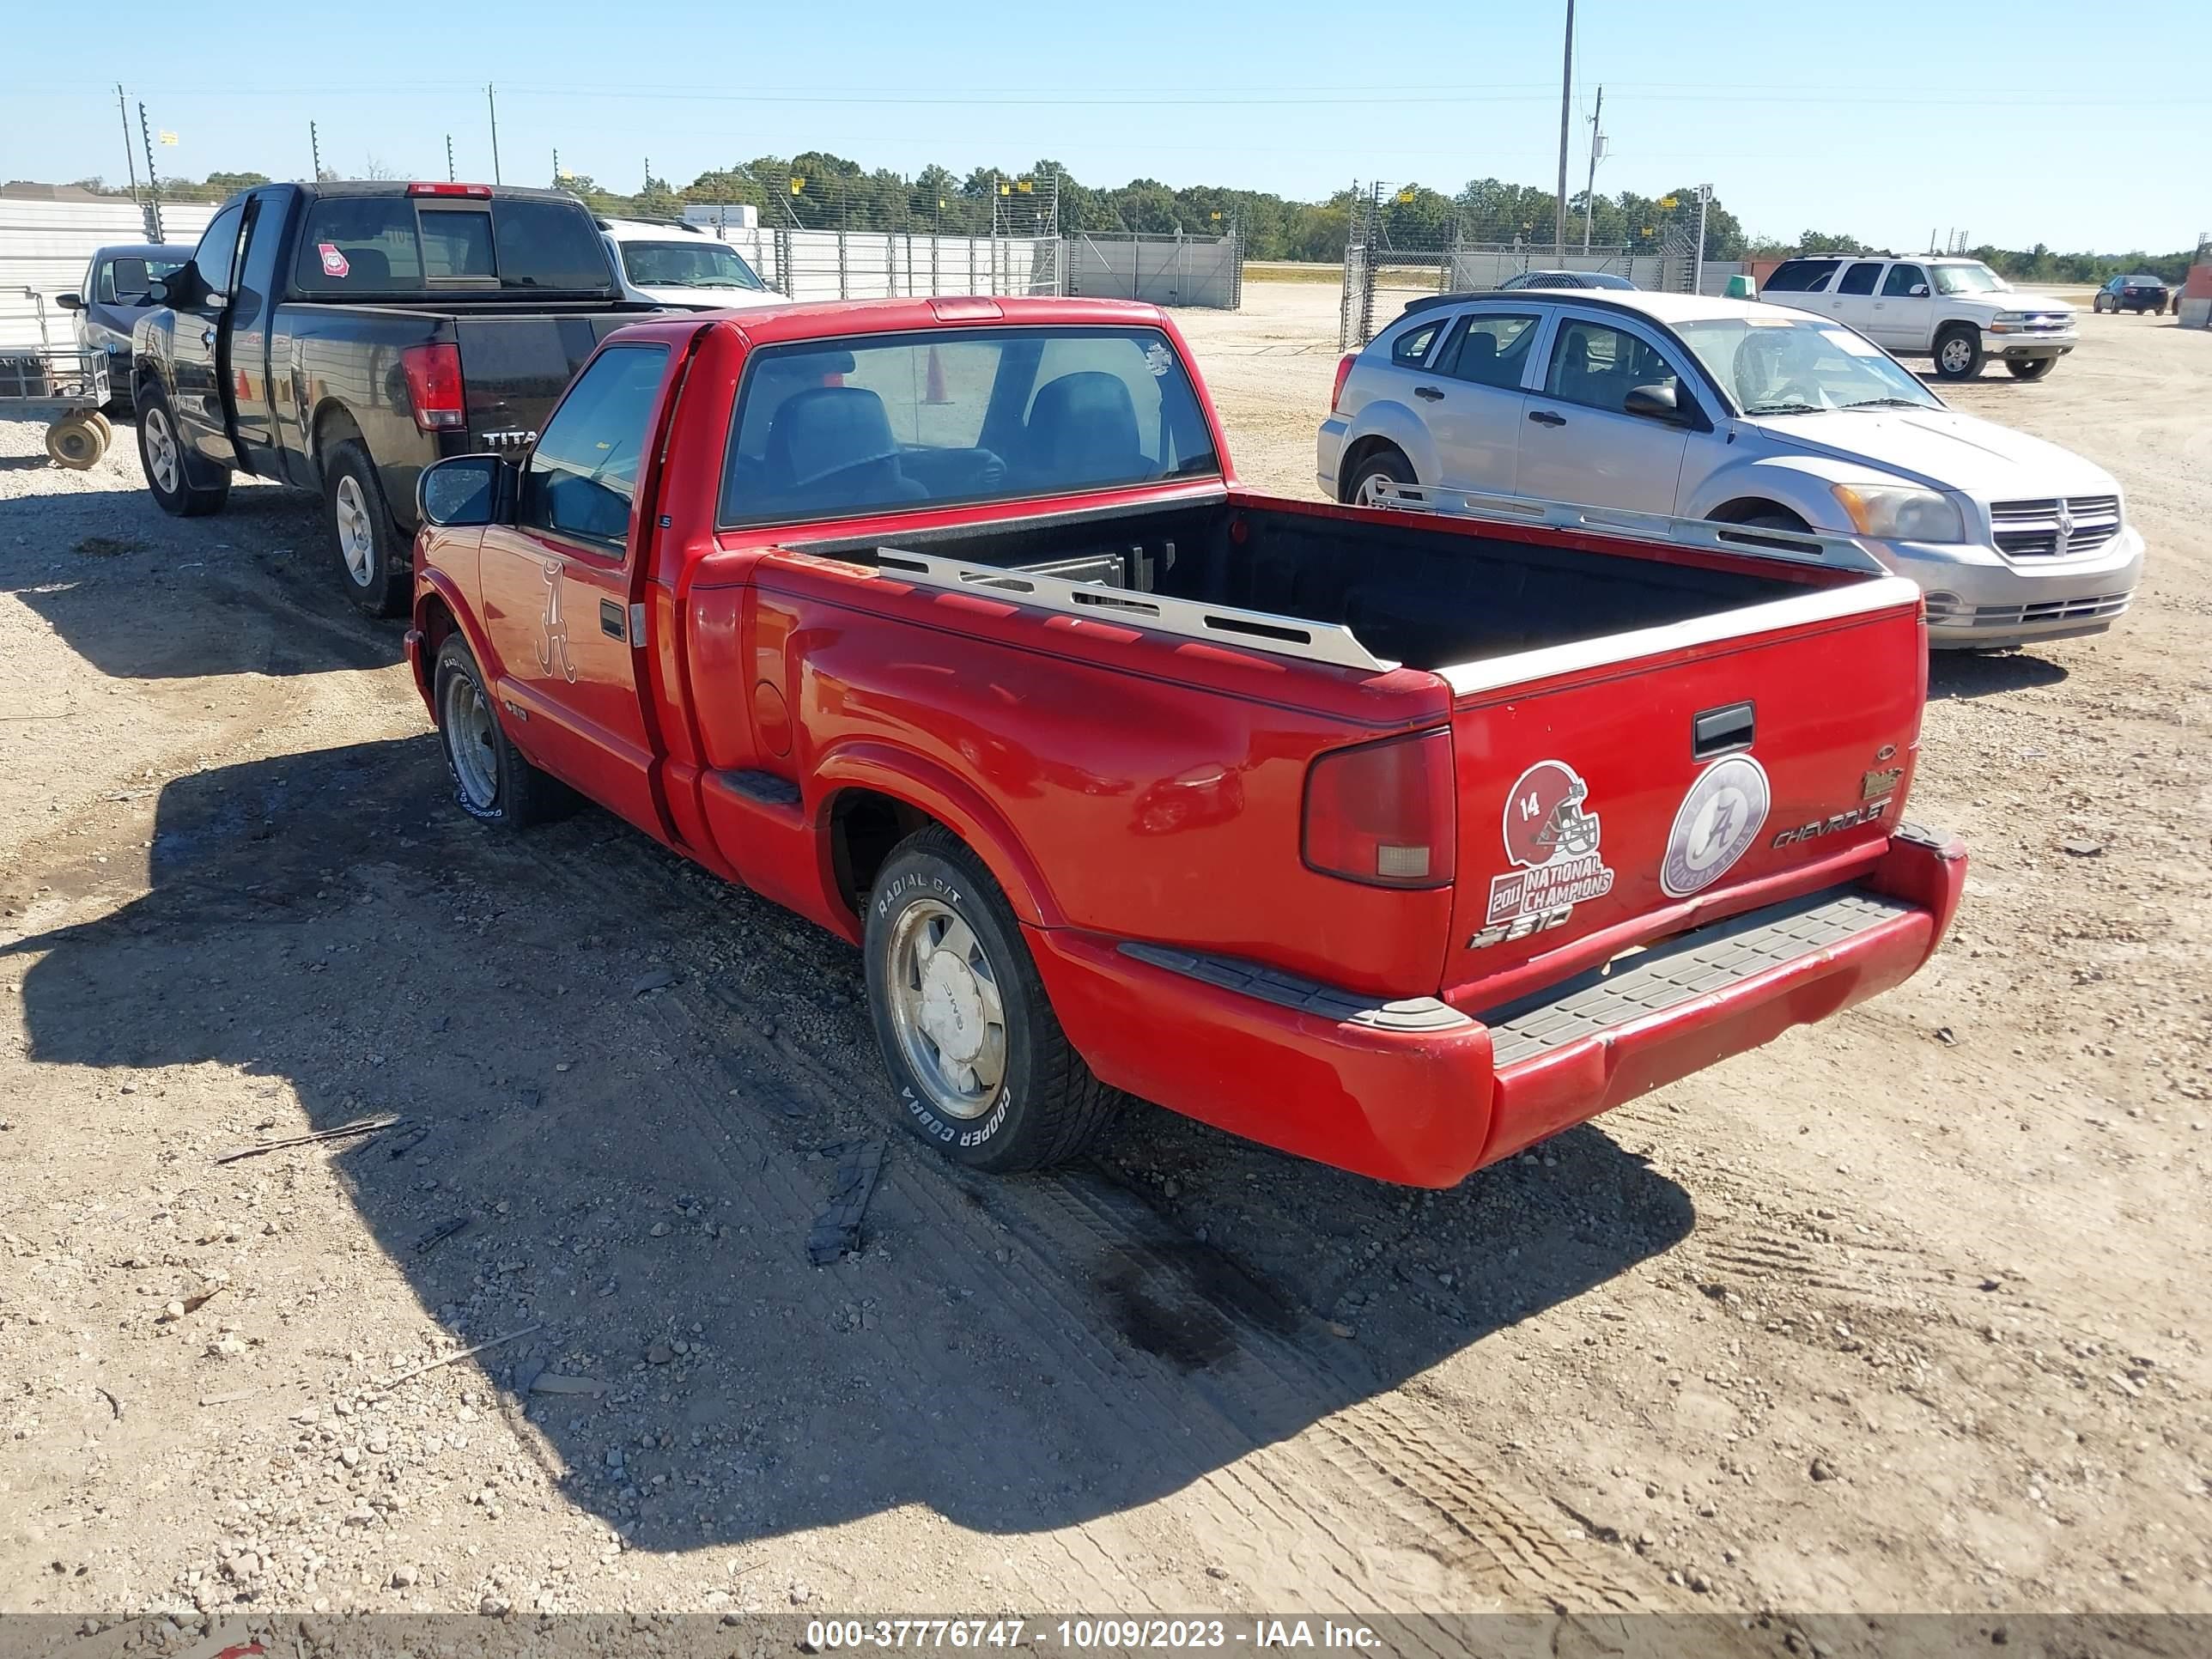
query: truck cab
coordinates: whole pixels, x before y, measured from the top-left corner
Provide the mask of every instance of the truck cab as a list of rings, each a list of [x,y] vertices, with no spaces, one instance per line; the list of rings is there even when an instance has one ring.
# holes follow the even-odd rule
[[[528,434],[602,336],[653,308],[625,301],[588,210],[566,193],[445,182],[325,181],[266,184],[239,193],[220,207],[187,261],[161,282],[161,303],[143,313],[134,327],[132,384],[141,453],[150,491],[164,511],[188,517],[220,511],[237,473],[290,483],[323,495],[327,553],[347,595],[371,614],[398,615],[408,602],[415,477],[436,459]]]

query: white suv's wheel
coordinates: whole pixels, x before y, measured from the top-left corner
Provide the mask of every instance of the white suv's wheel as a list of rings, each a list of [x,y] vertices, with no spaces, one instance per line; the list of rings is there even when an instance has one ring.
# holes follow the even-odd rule
[[[1935,343],[1934,358],[1938,376],[1945,380],[1961,380],[1972,379],[1981,372],[1985,358],[1978,329],[1970,325],[1954,325],[1940,333]]]

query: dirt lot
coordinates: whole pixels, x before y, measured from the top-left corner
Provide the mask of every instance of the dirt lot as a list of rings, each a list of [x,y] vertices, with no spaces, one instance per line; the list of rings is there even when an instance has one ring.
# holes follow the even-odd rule
[[[477,1610],[2003,1610],[2212,1611],[2212,1443],[2203,1304],[2212,1252],[2207,629],[2212,596],[2212,338],[2155,319],[2084,316],[2085,348],[2039,386],[1991,375],[1954,401],[2086,451],[2120,475],[2154,555],[2139,609],[2106,638],[1938,665],[1914,815],[1965,832],[1978,863],[1959,928],[1930,970],[1872,1006],[1644,1099],[1444,1194],[1412,1194],[1280,1158],[1152,1111],[1134,1112],[1104,1158],[1052,1179],[969,1182],[891,1129],[852,951],[590,812],[519,842],[489,836],[455,811],[398,641],[337,601],[305,499],[241,486],[225,515],[186,524],[155,512],[128,447],[82,476],[49,469],[27,424],[0,436],[0,1601],[10,1611]],[[1249,479],[1303,494],[1335,358],[1332,289],[1253,283],[1242,314],[1187,316]],[[862,1255],[817,1270],[803,1248],[848,1142],[889,1138]],[[396,1130],[215,1164],[226,1149],[397,1113]],[[528,1334],[392,1386],[413,1368],[522,1328]]]

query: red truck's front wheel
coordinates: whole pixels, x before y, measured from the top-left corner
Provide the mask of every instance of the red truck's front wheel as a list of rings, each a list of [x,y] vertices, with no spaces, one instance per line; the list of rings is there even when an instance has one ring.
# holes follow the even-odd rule
[[[908,1127],[951,1158],[980,1170],[1009,1173],[1066,1161],[1086,1149],[1110,1118],[1120,1097],[1096,1079],[1071,1046],[1054,1014],[1010,905],[975,853],[949,831],[933,825],[908,838],[887,859],[870,896],[863,948],[874,1026]]]
[[[456,803],[477,820],[520,830],[561,815],[575,799],[563,785],[540,771],[515,749],[501,727],[482,672],[459,635],[447,637],[439,653],[434,673],[434,708],[441,742],[454,784]]]

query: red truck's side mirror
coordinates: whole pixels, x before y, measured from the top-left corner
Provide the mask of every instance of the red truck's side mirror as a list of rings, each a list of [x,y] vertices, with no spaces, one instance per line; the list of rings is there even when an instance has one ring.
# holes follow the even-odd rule
[[[495,454],[471,454],[444,459],[423,470],[417,477],[417,515],[422,522],[437,526],[471,526],[505,522],[511,517],[515,471],[510,462]]]

